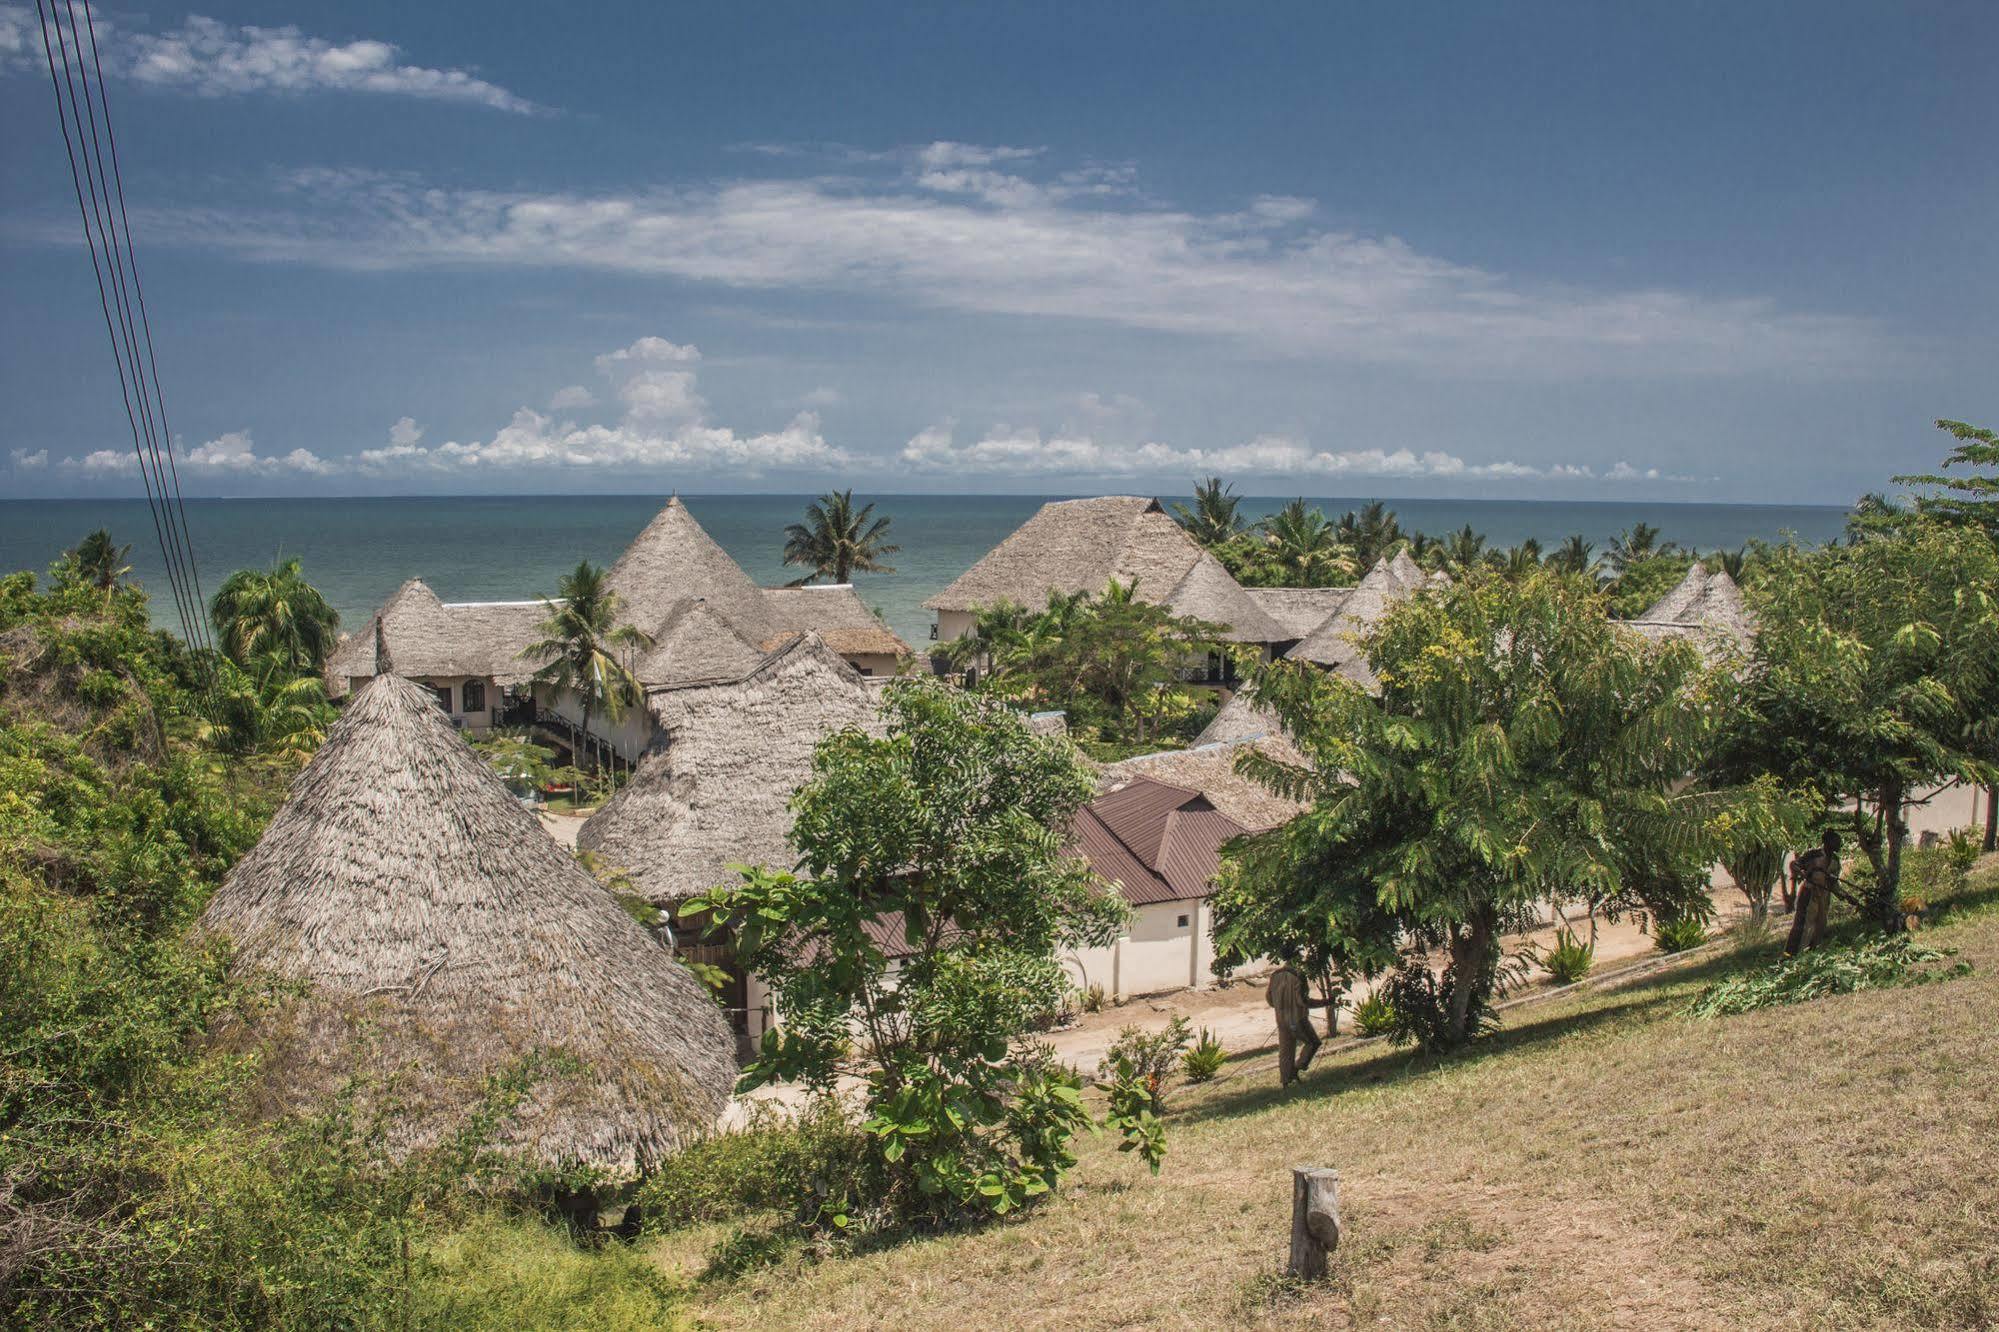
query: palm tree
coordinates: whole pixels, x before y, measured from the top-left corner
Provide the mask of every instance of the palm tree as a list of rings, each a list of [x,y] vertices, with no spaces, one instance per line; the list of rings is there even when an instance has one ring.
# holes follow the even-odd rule
[[[1707,556],[1703,562],[1710,571],[1726,573],[1736,583],[1741,584],[1744,580],[1749,560],[1749,549],[1746,543],[1733,551],[1718,549]]]
[[[1344,557],[1336,527],[1317,508],[1308,508],[1302,498],[1297,498],[1264,520],[1261,525],[1272,555],[1284,571],[1286,584],[1292,586],[1322,586],[1352,571],[1352,564]]]
[[[1499,566],[1510,579],[1517,579],[1526,576],[1541,567],[1543,557],[1538,539],[1527,538],[1518,545],[1509,549],[1497,562]]]
[[[1339,521],[1337,532],[1342,542],[1353,550],[1354,557],[1361,568],[1370,568],[1402,538],[1398,517],[1386,508],[1385,502],[1377,500],[1364,505],[1358,512],[1348,511]]]
[[[1545,561],[1548,566],[1562,572],[1579,575],[1592,574],[1597,566],[1593,545],[1580,534],[1575,534],[1566,539]]]
[[[297,557],[277,563],[269,570],[239,569],[225,580],[211,601],[210,614],[224,652],[237,664],[258,673],[253,664],[266,660],[282,668],[289,677],[318,676],[337,639],[338,615],[317,589],[303,579]]]
[[[1178,503],[1172,506],[1178,521],[1196,542],[1204,546],[1220,545],[1244,531],[1247,524],[1238,512],[1240,499],[1218,476],[1212,476],[1194,486],[1192,508]]]
[[[990,670],[995,662],[1014,648],[1035,617],[1026,608],[1010,600],[1004,599],[990,605],[975,608],[968,631],[944,645],[943,654],[951,665],[961,670],[982,666]]]
[[[539,628],[544,637],[520,651],[521,658],[542,663],[533,678],[538,682],[575,691],[581,702],[580,736],[583,746],[589,744],[589,722],[594,711],[616,720],[628,704],[640,700],[644,690],[628,665],[631,653],[652,646],[652,637],[633,626],[618,624],[620,597],[607,585],[605,571],[586,560],[558,580],[558,598],[543,598],[547,615]]]
[[[1641,521],[1628,530],[1613,537],[1606,550],[1606,561],[1615,572],[1621,573],[1630,566],[1656,555],[1665,555],[1676,551],[1676,544],[1671,542],[1659,543],[1660,530]]]
[[[807,507],[804,523],[787,526],[784,564],[806,566],[813,571],[787,585],[801,587],[817,577],[827,577],[835,584],[849,583],[853,572],[894,573],[894,568],[880,562],[882,557],[899,552],[900,546],[884,542],[891,522],[886,516],[870,521],[874,506],[871,502],[855,511],[851,490],[825,493]]]
[[[1447,567],[1468,571],[1483,561],[1485,556],[1486,540],[1483,534],[1476,532],[1469,523],[1454,533],[1442,543],[1443,558]]]
[[[131,566],[126,562],[131,549],[130,545],[119,546],[115,544],[108,530],[100,528],[92,532],[67,554],[80,578],[104,592],[107,603],[120,579],[131,572]]]

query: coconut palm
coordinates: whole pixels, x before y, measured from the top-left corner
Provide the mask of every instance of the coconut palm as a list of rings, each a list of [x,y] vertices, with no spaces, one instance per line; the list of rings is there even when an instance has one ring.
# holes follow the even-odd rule
[[[81,579],[104,592],[107,601],[120,580],[132,570],[127,561],[132,546],[115,544],[108,530],[100,528],[90,533],[67,555]]]
[[[520,651],[521,658],[541,664],[534,681],[575,691],[582,707],[579,732],[583,746],[589,744],[589,723],[594,712],[616,720],[628,704],[639,701],[644,691],[629,665],[632,654],[652,645],[652,638],[635,627],[618,621],[620,598],[606,583],[605,571],[586,560],[558,580],[558,598],[543,598],[547,615],[538,629],[544,637]]]
[[[1486,538],[1467,524],[1446,538],[1441,547],[1443,560],[1446,567],[1461,570],[1469,570],[1484,561],[1486,549]]]
[[[1220,545],[1244,531],[1247,525],[1239,513],[1240,498],[1217,476],[1212,476],[1194,486],[1192,507],[1177,503],[1172,506],[1177,520],[1195,541],[1204,546]]]
[[[1628,530],[1613,537],[1606,550],[1605,559],[1613,571],[1620,573],[1632,565],[1657,555],[1672,554],[1677,548],[1674,542],[1659,543],[1660,529],[1640,521]]]
[[[1558,571],[1578,575],[1589,575],[1594,573],[1598,564],[1593,545],[1578,533],[1566,539],[1545,561],[1548,566]]]
[[[1706,556],[1703,562],[1710,572],[1726,573],[1737,584],[1743,583],[1749,562],[1749,548],[1746,543],[1733,550],[1719,549]]]
[[[783,563],[808,567],[812,572],[791,582],[788,586],[802,586],[821,576],[836,584],[849,583],[854,572],[894,573],[894,568],[881,562],[882,557],[899,552],[899,545],[886,543],[890,518],[872,518],[873,503],[854,509],[851,490],[825,493],[807,507],[804,523],[787,526]]]
[[[1376,500],[1364,505],[1358,512],[1350,511],[1339,520],[1337,534],[1342,543],[1350,547],[1358,564],[1364,568],[1370,568],[1382,557],[1388,555],[1402,536],[1397,516],[1386,508],[1385,502]]]
[[[243,569],[229,575],[211,601],[210,615],[224,652],[238,665],[259,675],[266,663],[278,665],[291,677],[319,674],[336,641],[338,615],[319,591],[303,579],[297,557],[276,563],[268,570]]]
[[[1317,508],[1309,508],[1300,497],[1265,519],[1261,525],[1272,557],[1283,570],[1286,584],[1292,586],[1323,586],[1351,573],[1353,566],[1344,555],[1335,526]]]
[[[1535,538],[1528,538],[1496,558],[1495,562],[1510,579],[1525,577],[1541,567],[1543,557],[1540,543]]]

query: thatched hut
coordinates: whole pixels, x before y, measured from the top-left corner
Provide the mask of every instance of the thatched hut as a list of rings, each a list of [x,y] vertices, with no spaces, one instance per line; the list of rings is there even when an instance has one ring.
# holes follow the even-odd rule
[[[737,1074],[727,1024],[701,984],[555,843],[455,733],[422,686],[385,674],[361,689],[298,779],[259,843],[230,873],[201,918],[201,928],[233,939],[236,966],[308,984],[308,995],[259,1024],[272,1099],[285,1109],[322,1102],[356,1076],[398,1079],[389,1145],[397,1154],[436,1143],[481,1105],[485,1080],[537,1052],[566,1052],[584,1068],[542,1080],[497,1135],[500,1147],[551,1168],[591,1167],[629,1178],[711,1127]]]
[[[1633,621],[1626,622],[1632,629],[1652,640],[1680,638],[1693,640],[1712,656],[1725,651],[1745,651],[1755,637],[1755,619],[1747,608],[1740,588],[1726,571],[1710,572],[1697,560],[1678,584]]]
[[[1404,582],[1390,561],[1382,560],[1342,600],[1338,609],[1286,653],[1287,659],[1310,662],[1372,690],[1377,682],[1360,645],[1363,638],[1387,613],[1394,603],[1411,595],[1418,589]]]

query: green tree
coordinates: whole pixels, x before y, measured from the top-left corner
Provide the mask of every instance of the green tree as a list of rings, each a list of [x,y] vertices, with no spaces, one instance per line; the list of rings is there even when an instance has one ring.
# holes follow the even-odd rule
[[[1569,537],[1553,552],[1546,557],[1545,563],[1555,571],[1572,575],[1587,576],[1593,579],[1597,576],[1599,563],[1592,544],[1578,533]]]
[[[1774,551],[1759,579],[1759,629],[1752,657],[1731,704],[1732,730],[1717,767],[1738,777],[1763,771],[1815,786],[1833,812],[1861,804],[1854,828],[1874,875],[1866,912],[1885,930],[1901,928],[1900,878],[1908,802],[1927,787],[1949,778],[1989,785],[1999,778],[1994,758],[1994,716],[1999,713],[1999,555],[1983,529],[1912,517],[1895,531],[1880,531],[1857,543],[1806,551],[1791,546]]]
[[[1307,506],[1302,497],[1292,501],[1260,523],[1269,557],[1280,572],[1281,585],[1303,587],[1334,585],[1353,574],[1354,567],[1343,548],[1339,533],[1320,510]]]
[[[1021,717],[997,701],[925,680],[889,685],[882,706],[884,735],[849,729],[820,742],[810,778],[792,800],[798,873],[752,869],[690,905],[690,914],[710,913],[735,941],[742,966],[770,981],[781,1024],[765,1035],[743,1086],[790,1080],[826,1090],[841,1072],[859,1069],[865,1085],[865,1127],[875,1150],[858,1188],[865,1196],[828,1198],[829,1219],[878,1208],[903,1221],[933,1222],[1013,1211],[1050,1191],[1073,1162],[1070,1141],[1088,1123],[1075,1077],[1038,1055],[1029,1035],[1037,1017],[1056,1008],[1066,985],[1057,950],[1107,942],[1127,918],[1122,902],[1062,847],[1074,814],[1094,793],[1095,780],[1065,741],[1032,735]]]
[[[1469,570],[1484,562],[1486,555],[1486,539],[1483,534],[1476,532],[1468,523],[1443,541],[1441,551],[1443,568],[1458,570]]]
[[[1263,946],[1304,953],[1328,965],[1379,965],[1391,923],[1412,946],[1398,991],[1404,1007],[1423,999],[1430,973],[1421,956],[1441,951],[1446,963],[1424,1039],[1439,1046],[1463,1043],[1485,1024],[1499,973],[1501,936],[1541,901],[1584,901],[1598,909],[1640,908],[1671,918],[1705,908],[1704,867],[1745,827],[1762,827],[1779,801],[1771,787],[1699,791],[1683,785],[1711,744],[1721,688],[1689,643],[1650,645],[1607,620],[1601,595],[1584,580],[1543,572],[1524,579],[1472,578],[1397,605],[1365,640],[1368,659],[1381,682],[1379,699],[1344,679],[1282,661],[1259,671],[1252,695],[1281,719],[1305,758],[1297,765],[1252,752],[1240,760],[1246,772],[1310,805],[1283,833],[1233,850],[1224,905],[1232,955]]]
[[[1980,527],[1992,540],[1999,543],[1999,472],[1987,475],[1973,474],[1950,475],[1936,474],[1899,475],[1892,479],[1899,485],[1922,486],[1932,492],[1915,496],[1916,512],[1942,522]],[[1999,433],[1959,421],[1939,419],[1935,424],[1960,442],[1942,464],[1945,469],[1955,467],[1999,469]]]
[[[255,675],[263,674],[266,663],[274,663],[288,678],[320,674],[337,640],[338,616],[320,592],[303,578],[298,558],[277,561],[269,570],[243,569],[229,575],[211,600],[210,617],[224,651],[234,663]]]
[[[1341,517],[1336,527],[1336,535],[1340,543],[1348,547],[1358,568],[1369,569],[1380,559],[1391,554],[1403,535],[1396,514],[1387,508],[1384,501],[1370,501],[1358,511],[1350,511]]]
[[[821,576],[836,584],[850,583],[854,572],[893,574],[895,568],[882,562],[884,557],[899,552],[900,546],[886,542],[891,519],[873,517],[873,503],[855,509],[851,489],[825,493],[807,507],[804,523],[787,526],[784,564],[808,567],[812,572],[793,581],[787,586],[802,586]]]
[[[90,533],[72,550],[67,553],[67,557],[77,576],[104,593],[107,601],[123,577],[132,572],[128,561],[131,545],[116,545],[108,530],[100,528]]]
[[[643,689],[629,665],[632,654],[653,645],[651,637],[636,627],[618,622],[621,600],[607,584],[604,571],[586,560],[558,580],[558,598],[543,600],[547,615],[538,628],[543,637],[522,650],[519,656],[540,665],[533,678],[540,683],[571,690],[578,696],[581,712],[579,731],[585,746],[590,738],[589,723],[594,713],[616,720],[628,706],[642,701]]]
[[[1660,529],[1641,521],[1629,529],[1613,537],[1606,550],[1605,561],[1614,575],[1620,574],[1630,565],[1678,550],[1674,542],[1659,542]]]
[[[1239,512],[1240,498],[1217,476],[1212,476],[1194,486],[1192,508],[1175,502],[1173,509],[1177,520],[1194,540],[1205,547],[1220,546],[1241,534],[1247,525]]]

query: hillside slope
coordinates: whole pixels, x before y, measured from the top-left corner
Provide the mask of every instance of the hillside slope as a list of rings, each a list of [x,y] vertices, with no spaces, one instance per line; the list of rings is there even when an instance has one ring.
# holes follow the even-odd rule
[[[1267,1052],[1234,1062],[1215,1085],[1170,1091],[1170,1158],[1156,1180],[1098,1141],[1059,1200],[1021,1222],[811,1265],[795,1260],[728,1283],[696,1285],[697,1316],[710,1326],[1196,1328],[1222,1326],[1453,1328],[1978,1328],[1999,1324],[1999,1030],[1999,868],[1988,858],[1973,886],[1924,937],[1974,965],[1971,976],[1925,987],[1856,994],[1710,1022],[1682,1015],[1701,985],[1768,953],[1741,949],[1626,986],[1514,1011],[1505,1032],[1466,1056],[1441,1060],[1367,1045],[1332,1057],[1290,1093],[1279,1093]],[[1330,1283],[1302,1291],[1281,1283],[1292,1163],[1339,1168],[1349,1234]],[[712,1232],[663,1240],[657,1260],[698,1271]]]

